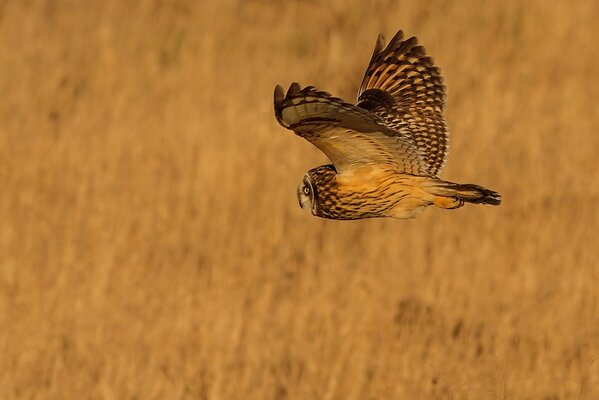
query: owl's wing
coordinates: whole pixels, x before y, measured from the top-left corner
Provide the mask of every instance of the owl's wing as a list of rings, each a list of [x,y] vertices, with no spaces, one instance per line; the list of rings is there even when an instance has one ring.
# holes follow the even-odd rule
[[[443,114],[445,95],[445,88],[439,69],[435,67],[432,59],[426,55],[425,49],[419,45],[415,37],[404,40],[402,31],[399,31],[385,48],[383,35],[379,35],[372,57],[359,90],[357,106],[370,111],[382,117],[389,127],[413,138],[414,142],[421,152],[427,173],[437,177],[445,164],[449,143],[449,132]]]
[[[283,88],[277,85],[274,95],[274,105],[276,118],[283,127],[290,129],[316,146],[332,161],[338,173],[343,174],[363,166],[381,164],[389,166],[401,172],[423,176],[426,172],[416,146],[409,136],[405,136],[389,128],[381,117],[366,110],[345,102],[311,86],[301,89],[297,83],[293,83],[285,94]]]

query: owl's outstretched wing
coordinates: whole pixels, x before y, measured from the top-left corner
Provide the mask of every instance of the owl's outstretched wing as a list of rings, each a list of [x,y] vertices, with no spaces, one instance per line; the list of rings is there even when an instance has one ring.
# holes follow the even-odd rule
[[[331,160],[339,174],[347,173],[363,166],[381,164],[389,166],[401,172],[417,175],[425,175],[426,171],[416,146],[410,137],[388,127],[383,118],[366,110],[345,102],[311,86],[300,89],[299,84],[293,83],[285,94],[283,88],[277,85],[274,95],[274,105],[276,118],[283,127],[290,129],[316,146]]]
[[[443,114],[445,95],[445,88],[439,69],[435,67],[432,59],[426,55],[425,49],[419,45],[415,36],[404,40],[402,31],[399,31],[385,48],[384,39],[380,34],[375,47],[374,52],[360,87],[357,106],[370,111],[382,117],[388,126],[412,138],[422,154],[427,173],[437,177],[445,164],[449,142],[449,132]]]

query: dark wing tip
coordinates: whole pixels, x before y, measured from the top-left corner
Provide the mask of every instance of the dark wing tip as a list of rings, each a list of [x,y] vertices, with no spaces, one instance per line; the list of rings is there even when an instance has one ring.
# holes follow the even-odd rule
[[[412,48],[410,54],[415,57],[421,58],[421,62],[422,61],[427,64],[431,64],[432,66],[432,60],[431,58],[426,56],[426,51],[424,47],[420,45],[416,45]],[[414,43],[417,44],[417,40],[414,36]]]
[[[401,30],[399,30],[393,37],[390,41],[388,47],[392,47],[396,44],[402,42],[402,41],[404,37],[404,32]]]
[[[280,111],[282,104],[283,106],[283,101],[285,101],[285,90],[281,85],[277,85],[276,87],[275,85],[275,115],[279,120],[280,116]]]
[[[280,85],[276,85],[274,92],[274,104],[277,105],[283,102],[285,95],[284,89]]]
[[[381,52],[385,47],[386,42],[385,38],[383,34],[379,34],[376,42],[373,54],[373,58]]]
[[[301,88],[299,84],[297,82],[293,82],[290,86],[287,93],[287,96],[291,96],[295,95],[299,92]]]
[[[284,90],[280,85],[276,85],[274,92],[274,106],[275,116],[277,120],[282,126],[286,127],[286,124],[282,121],[282,117],[281,114],[282,108],[285,98],[285,94]]]

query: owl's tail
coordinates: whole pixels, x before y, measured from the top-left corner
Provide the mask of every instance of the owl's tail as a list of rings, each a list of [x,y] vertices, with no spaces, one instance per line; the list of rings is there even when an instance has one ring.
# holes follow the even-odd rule
[[[426,190],[434,196],[433,202],[436,206],[449,209],[461,207],[465,202],[470,203],[490,205],[498,206],[501,202],[501,195],[494,191],[475,184],[460,184],[444,181],[434,181],[426,184]]]

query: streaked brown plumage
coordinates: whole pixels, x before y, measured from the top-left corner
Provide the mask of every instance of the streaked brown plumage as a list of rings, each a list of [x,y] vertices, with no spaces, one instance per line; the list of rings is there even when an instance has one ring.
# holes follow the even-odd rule
[[[277,84],[274,97],[275,115],[279,123],[312,143],[327,155],[334,165],[321,166],[308,171],[298,189],[298,200],[301,207],[320,217],[335,219],[355,219],[379,217],[411,218],[430,204],[449,209],[461,207],[465,202],[496,205],[500,204],[500,194],[475,184],[458,184],[438,179],[446,160],[448,145],[448,130],[443,114],[445,90],[440,72],[414,37],[404,40],[400,30],[385,48],[382,34],[378,38],[375,49],[359,90],[357,105],[352,105],[310,86],[302,88],[294,82],[286,92]]]

